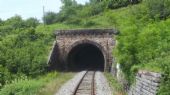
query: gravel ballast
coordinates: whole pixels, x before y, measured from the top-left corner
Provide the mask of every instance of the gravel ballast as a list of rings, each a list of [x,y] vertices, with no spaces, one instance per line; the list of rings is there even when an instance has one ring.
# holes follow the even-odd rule
[[[98,71],[97,70],[95,77],[96,93],[96,95],[113,95],[112,92],[111,87],[110,89],[109,83],[108,83],[106,78],[102,72]]]
[[[75,89],[75,88],[79,82],[81,78],[85,73],[87,71],[83,71],[79,73],[74,76],[73,78],[63,85],[55,95],[72,95]]]
[[[96,71],[95,78],[95,95],[112,95],[112,93],[111,88],[110,88],[108,83],[107,80],[102,72],[98,71]],[[73,93],[77,85],[81,79],[83,75],[84,75],[86,71],[81,71],[83,72],[80,72],[73,77],[73,78],[63,85],[55,95],[73,95]]]

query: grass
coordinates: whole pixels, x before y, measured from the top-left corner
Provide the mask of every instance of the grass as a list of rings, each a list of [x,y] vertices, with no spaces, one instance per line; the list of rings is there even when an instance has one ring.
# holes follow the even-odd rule
[[[54,95],[64,83],[68,80],[73,77],[74,73],[60,73],[59,77],[58,77],[55,79],[51,81],[42,88],[41,88],[37,94],[38,95]]]
[[[64,83],[71,78],[75,74],[73,73],[65,73],[51,72],[53,73],[49,73],[43,76],[37,77],[39,78],[33,79],[24,78],[17,80],[15,80],[11,83],[4,86],[0,91],[0,95],[51,95],[55,93],[61,86]]]
[[[112,89],[113,95],[126,95],[123,89],[123,86],[117,81],[115,77],[114,77],[109,73],[104,73],[108,81],[110,86]]]

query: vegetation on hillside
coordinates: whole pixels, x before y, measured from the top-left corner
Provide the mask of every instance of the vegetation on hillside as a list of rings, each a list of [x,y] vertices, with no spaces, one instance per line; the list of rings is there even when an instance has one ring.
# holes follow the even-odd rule
[[[24,77],[24,76],[21,78],[13,80],[12,83],[6,85],[1,89],[0,94],[1,95],[54,95],[59,89],[62,85],[64,83],[69,80],[69,79],[73,77],[74,73],[62,73],[52,72],[45,75],[41,76],[40,76],[34,79],[29,79],[28,77]]]
[[[39,25],[39,21],[38,20],[34,18],[30,18],[26,20],[21,20],[23,19],[19,16],[15,16],[5,21],[2,21],[2,23],[0,27],[0,70],[0,75],[1,76],[0,81],[1,86],[22,75],[27,76],[35,77],[37,75],[44,73],[46,70],[47,65],[46,64],[46,60],[48,55],[49,47],[51,44],[52,36],[41,32],[38,32],[35,30],[37,25]]]
[[[94,24],[95,23],[91,22],[92,21],[86,22],[86,20],[90,17],[97,15],[105,11],[106,10],[110,9],[114,9],[127,6],[132,4],[136,4],[142,1],[140,0],[91,0],[87,3],[84,5],[79,4],[74,0],[61,0],[61,1],[63,4],[59,13],[49,12],[47,12],[43,18],[44,22],[46,22],[46,24],[61,23],[69,24],[80,25],[85,25],[90,26]]]
[[[47,72],[47,64],[46,64],[48,53],[54,37],[52,33],[55,29],[96,28],[114,28],[120,31],[120,33],[116,38],[118,41],[117,45],[113,52],[116,57],[117,63],[121,64],[121,68],[127,79],[132,84],[135,73],[140,69],[152,71],[157,72],[161,72],[163,76],[160,89],[159,90],[158,95],[170,95],[169,89],[170,87],[170,26],[170,0],[91,0],[87,4],[83,5],[79,4],[74,0],[61,0],[63,5],[59,13],[47,12],[43,19],[46,25],[47,26],[42,25],[39,21],[34,18],[31,18],[27,20],[23,20],[20,16],[16,16],[4,21],[0,19],[0,82],[2,89],[7,89],[4,85],[9,85],[14,79],[18,78],[22,78],[22,76],[26,76],[30,78],[40,75]]]
[[[170,51],[169,53],[170,45],[170,30],[169,26],[170,22],[169,15],[163,15],[162,13],[166,14],[170,13],[169,11],[167,11],[170,7],[170,0],[162,0],[162,2],[157,2],[157,0],[147,0],[137,6],[129,7],[129,10],[125,9],[122,10],[124,11],[128,11],[128,14],[124,12],[123,13],[121,19],[117,20],[117,29],[119,29],[121,33],[120,34],[117,38],[118,42],[118,44],[115,51],[117,61],[121,64],[121,67],[126,76],[127,79],[131,82],[133,81],[134,77],[135,74],[137,70],[142,69],[162,73],[164,77],[163,76],[161,88],[158,94],[163,95],[169,95],[170,93],[166,88],[170,88],[170,62],[169,64],[170,56],[169,58]],[[163,8],[161,9],[160,10],[158,6],[162,6],[163,4]],[[115,18],[117,17],[116,15]]]

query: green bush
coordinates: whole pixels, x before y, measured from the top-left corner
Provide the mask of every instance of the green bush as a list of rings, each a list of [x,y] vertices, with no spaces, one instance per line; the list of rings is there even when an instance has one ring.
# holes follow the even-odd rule
[[[0,90],[4,84],[5,85],[10,79],[11,82],[12,78],[12,77],[10,73],[7,68],[6,68],[1,65],[0,66]]]
[[[40,21],[35,18],[31,18],[33,17],[29,18],[25,21],[25,26],[28,27],[34,27],[34,28],[38,26],[40,23],[38,22]]]
[[[125,7],[131,4],[136,4],[141,2],[143,0],[110,0],[106,1],[107,3],[107,8],[112,9],[116,9],[121,7]]]
[[[147,8],[148,8],[148,13],[151,18],[155,19],[159,18],[162,19],[166,19],[170,14],[170,0],[145,0]]]
[[[46,72],[47,71],[46,67],[47,67],[46,61],[47,63],[47,59],[49,48],[50,45],[51,47],[51,43],[53,38],[50,33],[43,33],[43,31],[39,32],[36,31],[36,26],[39,25],[39,21],[38,20],[34,18],[30,18],[26,20],[21,20],[23,19],[19,16],[15,16],[11,18],[10,18],[7,20],[3,21],[3,26],[0,26],[0,67],[1,65],[0,69],[1,77],[2,77],[0,81],[1,87],[7,83],[5,82],[9,82],[13,79],[20,76],[20,74],[22,74],[33,77]]]
[[[43,15],[43,20],[46,25],[47,23],[47,25],[56,23],[57,14],[53,12],[46,12],[44,16]]]
[[[140,69],[142,69],[157,72],[164,72],[163,68],[160,64],[156,59],[158,58],[162,58],[168,55],[169,50],[170,46],[170,28],[167,26],[170,24],[170,20],[168,19],[164,21],[162,20],[156,21],[150,18],[148,14],[148,9],[146,5],[145,6],[146,2],[144,2],[136,6],[130,6],[129,9],[125,8],[114,10],[113,13],[109,12],[108,11],[107,17],[111,18],[112,19],[113,17],[113,22],[114,26],[116,24],[117,29],[119,29],[120,33],[117,37],[118,42],[116,48],[116,50],[114,50],[114,54],[116,54],[116,59],[121,65],[121,67],[126,77],[129,81],[131,83],[132,83],[134,78],[135,72],[136,72]],[[169,85],[161,85],[162,88],[169,88]],[[162,80],[167,82],[165,83],[168,83],[169,79],[164,79]],[[161,64],[167,64],[163,60]],[[164,89],[164,92],[168,92],[168,90]],[[170,69],[169,66],[165,66],[169,69]]]
[[[64,23],[72,25],[80,25],[81,23],[81,19],[77,17],[71,17],[64,22]]]
[[[170,87],[170,64],[169,66],[170,61],[170,57],[168,54],[168,56],[161,58],[156,62],[159,62],[160,66],[162,69],[163,75],[163,79],[162,77],[160,88],[158,92],[158,95],[169,95],[170,93],[169,89]]]
[[[16,36],[12,38],[11,37],[7,38],[2,41],[2,44],[6,50],[1,52],[4,54],[6,62],[4,63],[5,65],[11,73],[17,74],[18,73],[23,73],[27,75],[30,75],[39,74],[45,71],[46,63],[46,55],[48,51],[48,49],[46,48],[49,43],[49,42],[45,45],[42,39],[41,41],[40,39],[44,38],[44,35],[39,33],[39,34],[34,32],[36,31],[32,30],[28,30],[28,32],[24,33],[20,33]]]
[[[97,24],[93,21],[89,20],[85,20],[83,24],[85,27],[88,27],[96,25]]]
[[[93,2],[95,3],[91,3],[90,6],[90,11],[89,9],[91,16],[92,16],[96,15],[102,12],[106,9],[106,3],[104,2]]]
[[[0,91],[0,95],[34,95],[39,92],[40,89],[44,86],[50,81],[57,77],[58,75],[58,73],[54,72],[55,73],[50,73],[41,77],[40,77],[37,79],[29,79],[26,77],[22,77],[18,79],[13,80],[12,83],[5,85]]]
[[[121,85],[115,77],[112,77],[114,76],[109,73],[105,73],[105,75],[108,81],[110,86],[111,86],[112,90],[114,90],[113,95],[125,95],[125,93],[122,83]]]
[[[14,83],[5,85],[5,87],[1,89],[0,94],[3,95],[31,95],[37,92],[40,88],[41,87],[43,86],[43,82],[42,81],[32,80],[25,79],[23,80],[19,79],[21,80],[14,81],[12,82]]]
[[[0,17],[0,26],[3,25],[3,21]]]
[[[115,9],[121,7],[127,6],[129,4],[129,0],[109,0],[108,3],[108,8],[111,9]]]

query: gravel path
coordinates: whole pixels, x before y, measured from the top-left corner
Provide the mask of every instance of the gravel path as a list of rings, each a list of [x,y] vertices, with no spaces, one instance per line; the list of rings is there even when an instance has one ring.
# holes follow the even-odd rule
[[[109,88],[109,83],[108,83],[106,78],[102,72],[98,71],[97,71],[95,76],[96,88],[96,95],[113,95],[110,87]]]
[[[95,90],[96,89],[95,91],[96,95],[113,95],[110,87],[109,86],[109,85],[106,78],[105,77],[102,72],[98,71],[97,71],[95,75],[95,88],[96,86]],[[55,95],[72,95],[75,89],[75,88],[82,77],[85,73],[87,71],[83,71],[79,73],[74,76],[74,78],[73,78],[63,85]]]

